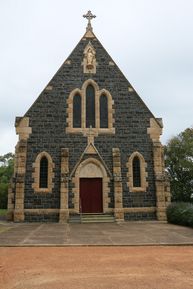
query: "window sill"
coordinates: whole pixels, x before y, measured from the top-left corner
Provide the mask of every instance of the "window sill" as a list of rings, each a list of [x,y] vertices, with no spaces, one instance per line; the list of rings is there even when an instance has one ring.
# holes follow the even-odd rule
[[[144,192],[142,193],[146,192],[146,188],[144,187],[134,187],[129,190],[132,192]]]
[[[48,193],[52,193],[52,190],[48,188],[40,188],[33,191],[36,193],[43,193],[41,194]]]
[[[66,133],[70,133],[75,134],[81,133],[82,134],[89,133],[90,129],[91,128],[73,128],[67,127],[66,129]],[[115,128],[92,128],[92,132],[100,134],[115,134]]]

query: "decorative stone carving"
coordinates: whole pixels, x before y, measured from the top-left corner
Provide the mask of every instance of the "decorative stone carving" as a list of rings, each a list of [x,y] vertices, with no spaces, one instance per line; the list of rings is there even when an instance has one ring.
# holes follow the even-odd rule
[[[91,48],[89,48],[87,54],[87,67],[88,69],[92,69],[93,67],[93,61],[95,56],[94,53],[93,53]]]
[[[83,68],[84,73],[91,73],[95,74],[96,72],[96,64],[97,66],[96,60],[96,56],[95,56],[96,54],[95,50],[90,41],[85,48],[84,51]]]
[[[92,129],[92,126],[90,126],[89,130],[84,132],[83,131],[83,135],[87,137],[88,139],[88,145],[91,144],[95,145],[94,144],[94,137],[97,137],[98,136],[98,132],[97,131]]]
[[[102,178],[103,176],[103,175],[102,171],[100,167],[94,163],[91,162],[86,165],[80,168],[79,177],[82,178]]]

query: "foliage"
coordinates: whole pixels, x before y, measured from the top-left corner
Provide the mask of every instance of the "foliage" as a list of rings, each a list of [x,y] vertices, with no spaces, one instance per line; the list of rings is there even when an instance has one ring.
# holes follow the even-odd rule
[[[0,209],[0,216],[6,216],[7,214],[7,210],[5,209]]]
[[[171,187],[172,201],[176,201],[193,202],[193,128],[188,128],[178,135],[169,140],[169,141],[165,147],[165,158],[166,168],[169,174],[171,181]]]
[[[0,209],[6,209],[7,207],[7,202],[8,188],[9,182],[13,174],[14,156],[12,153],[8,153],[3,156],[0,156]]]
[[[167,212],[166,210],[167,215],[167,219],[169,223],[177,224],[182,225],[193,227],[193,204],[191,203],[185,203],[183,202],[175,203],[176,202],[172,203],[167,207]]]

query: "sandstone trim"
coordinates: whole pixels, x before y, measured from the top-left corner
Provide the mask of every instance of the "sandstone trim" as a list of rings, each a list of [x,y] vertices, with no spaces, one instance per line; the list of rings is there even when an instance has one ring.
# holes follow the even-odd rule
[[[61,168],[60,187],[60,212],[59,221],[62,222],[67,222],[69,217],[68,202],[68,197],[69,189],[68,191],[69,179],[69,149],[67,148],[62,148],[61,151]]]
[[[145,161],[144,157],[140,153],[136,151],[137,152],[132,153],[132,155],[130,156],[128,161],[126,165],[128,169],[128,171],[127,175],[128,179],[127,186],[129,187],[129,191],[132,192],[144,192],[147,190],[148,184],[147,179],[148,173],[146,172],[147,164]],[[141,187],[134,187],[133,184],[133,160],[136,156],[139,158],[140,162],[140,167],[141,183]]]
[[[58,213],[60,212],[60,209],[24,209],[24,212],[27,213],[36,214],[34,215],[38,214],[37,215],[41,214],[45,214]]]
[[[32,188],[34,189],[34,193],[51,193],[54,186],[53,180],[54,176],[54,172],[53,171],[55,166],[50,155],[47,152],[43,151],[37,155],[35,162],[33,163],[34,173],[32,173],[32,178],[33,176],[34,181],[32,184]],[[48,187],[46,188],[41,188],[39,187],[40,177],[40,162],[42,157],[44,157],[44,156],[47,158],[48,162]]]
[[[105,89],[100,90],[98,85],[94,80],[90,79],[87,79],[83,84],[81,89],[77,88],[75,89],[71,92],[67,101],[68,108],[67,109],[67,124],[66,133],[88,133],[90,128],[86,128],[86,89],[89,84],[90,84],[94,87],[95,91],[95,110],[96,120],[95,118],[96,127],[91,129],[95,132],[102,134],[115,134],[114,122],[115,122],[114,118],[114,114],[115,112],[113,108],[114,102],[110,93],[110,92]],[[81,97],[81,117],[82,115],[81,124],[81,128],[73,128],[73,99],[76,94],[79,94]],[[106,94],[108,101],[108,128],[100,128],[100,98],[102,94]]]
[[[156,204],[157,208],[156,212],[158,220],[163,221],[167,220],[166,213],[166,209],[169,204],[171,201],[170,188],[170,184],[168,179],[166,175],[164,161],[164,156],[163,147],[160,141],[160,136],[162,133],[162,123],[161,119],[157,119],[157,122],[154,118],[150,118],[150,126],[147,130],[153,143],[153,150],[154,172],[155,176],[156,198]]]
[[[16,178],[15,189],[15,202],[14,217],[14,221],[17,222],[24,221],[24,210],[23,212],[24,206],[24,197],[25,179],[26,165],[27,145],[27,139],[22,139],[24,140],[20,140],[16,146],[15,154],[16,164],[16,170],[15,174]]]
[[[124,213],[152,213],[156,212],[156,207],[133,207],[131,208],[125,208],[123,209]]]
[[[110,197],[109,199],[108,195],[110,191],[109,185],[110,179],[107,174],[106,170],[103,165],[100,161],[94,158],[89,158],[80,163],[76,170],[75,175],[76,176],[72,178],[72,183],[74,184],[74,188],[72,190],[74,194],[73,202],[74,206],[74,210],[72,210],[76,213],[80,213],[80,196],[79,187],[80,179],[81,177],[88,178],[95,178],[97,177],[102,178],[103,188],[103,211],[105,214],[108,210],[108,206],[110,202]]]
[[[153,142],[156,141],[160,141],[160,136],[162,133],[162,128],[155,119],[156,118],[150,118],[150,126],[151,127],[147,128],[147,133],[150,135],[150,139],[151,138]],[[160,120],[159,121],[160,123]]]
[[[30,137],[28,136],[32,133],[32,129],[33,128],[29,127],[29,117],[16,117],[15,125],[16,129],[16,134],[20,135],[19,136],[19,140],[26,140]]]
[[[13,216],[15,222],[20,222],[24,221],[24,200],[25,178],[26,169],[27,147],[27,141],[29,137],[32,132],[32,128],[29,125],[29,117],[16,117],[15,124],[16,132],[19,136],[19,140],[16,146],[15,151],[15,159],[13,180],[11,183],[8,194],[8,217],[9,219]],[[13,212],[13,196],[15,192],[15,207]]]
[[[121,157],[119,148],[114,148],[112,149],[113,159],[113,167],[114,185],[114,203],[115,205],[114,214],[116,221],[124,221],[123,206],[123,200],[122,195],[123,191],[122,186],[121,164]]]

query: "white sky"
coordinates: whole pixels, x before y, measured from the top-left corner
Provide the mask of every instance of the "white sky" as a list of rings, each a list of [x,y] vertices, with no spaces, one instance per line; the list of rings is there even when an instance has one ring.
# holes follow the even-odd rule
[[[90,9],[97,17],[92,21],[95,34],[155,116],[163,118],[164,126],[162,140],[163,144],[174,135],[193,125],[193,0],[89,0],[9,0],[0,0],[0,136],[0,155],[13,151],[17,141],[14,126],[15,116],[22,116],[31,105],[76,45],[85,32],[87,21],[81,17]]]

